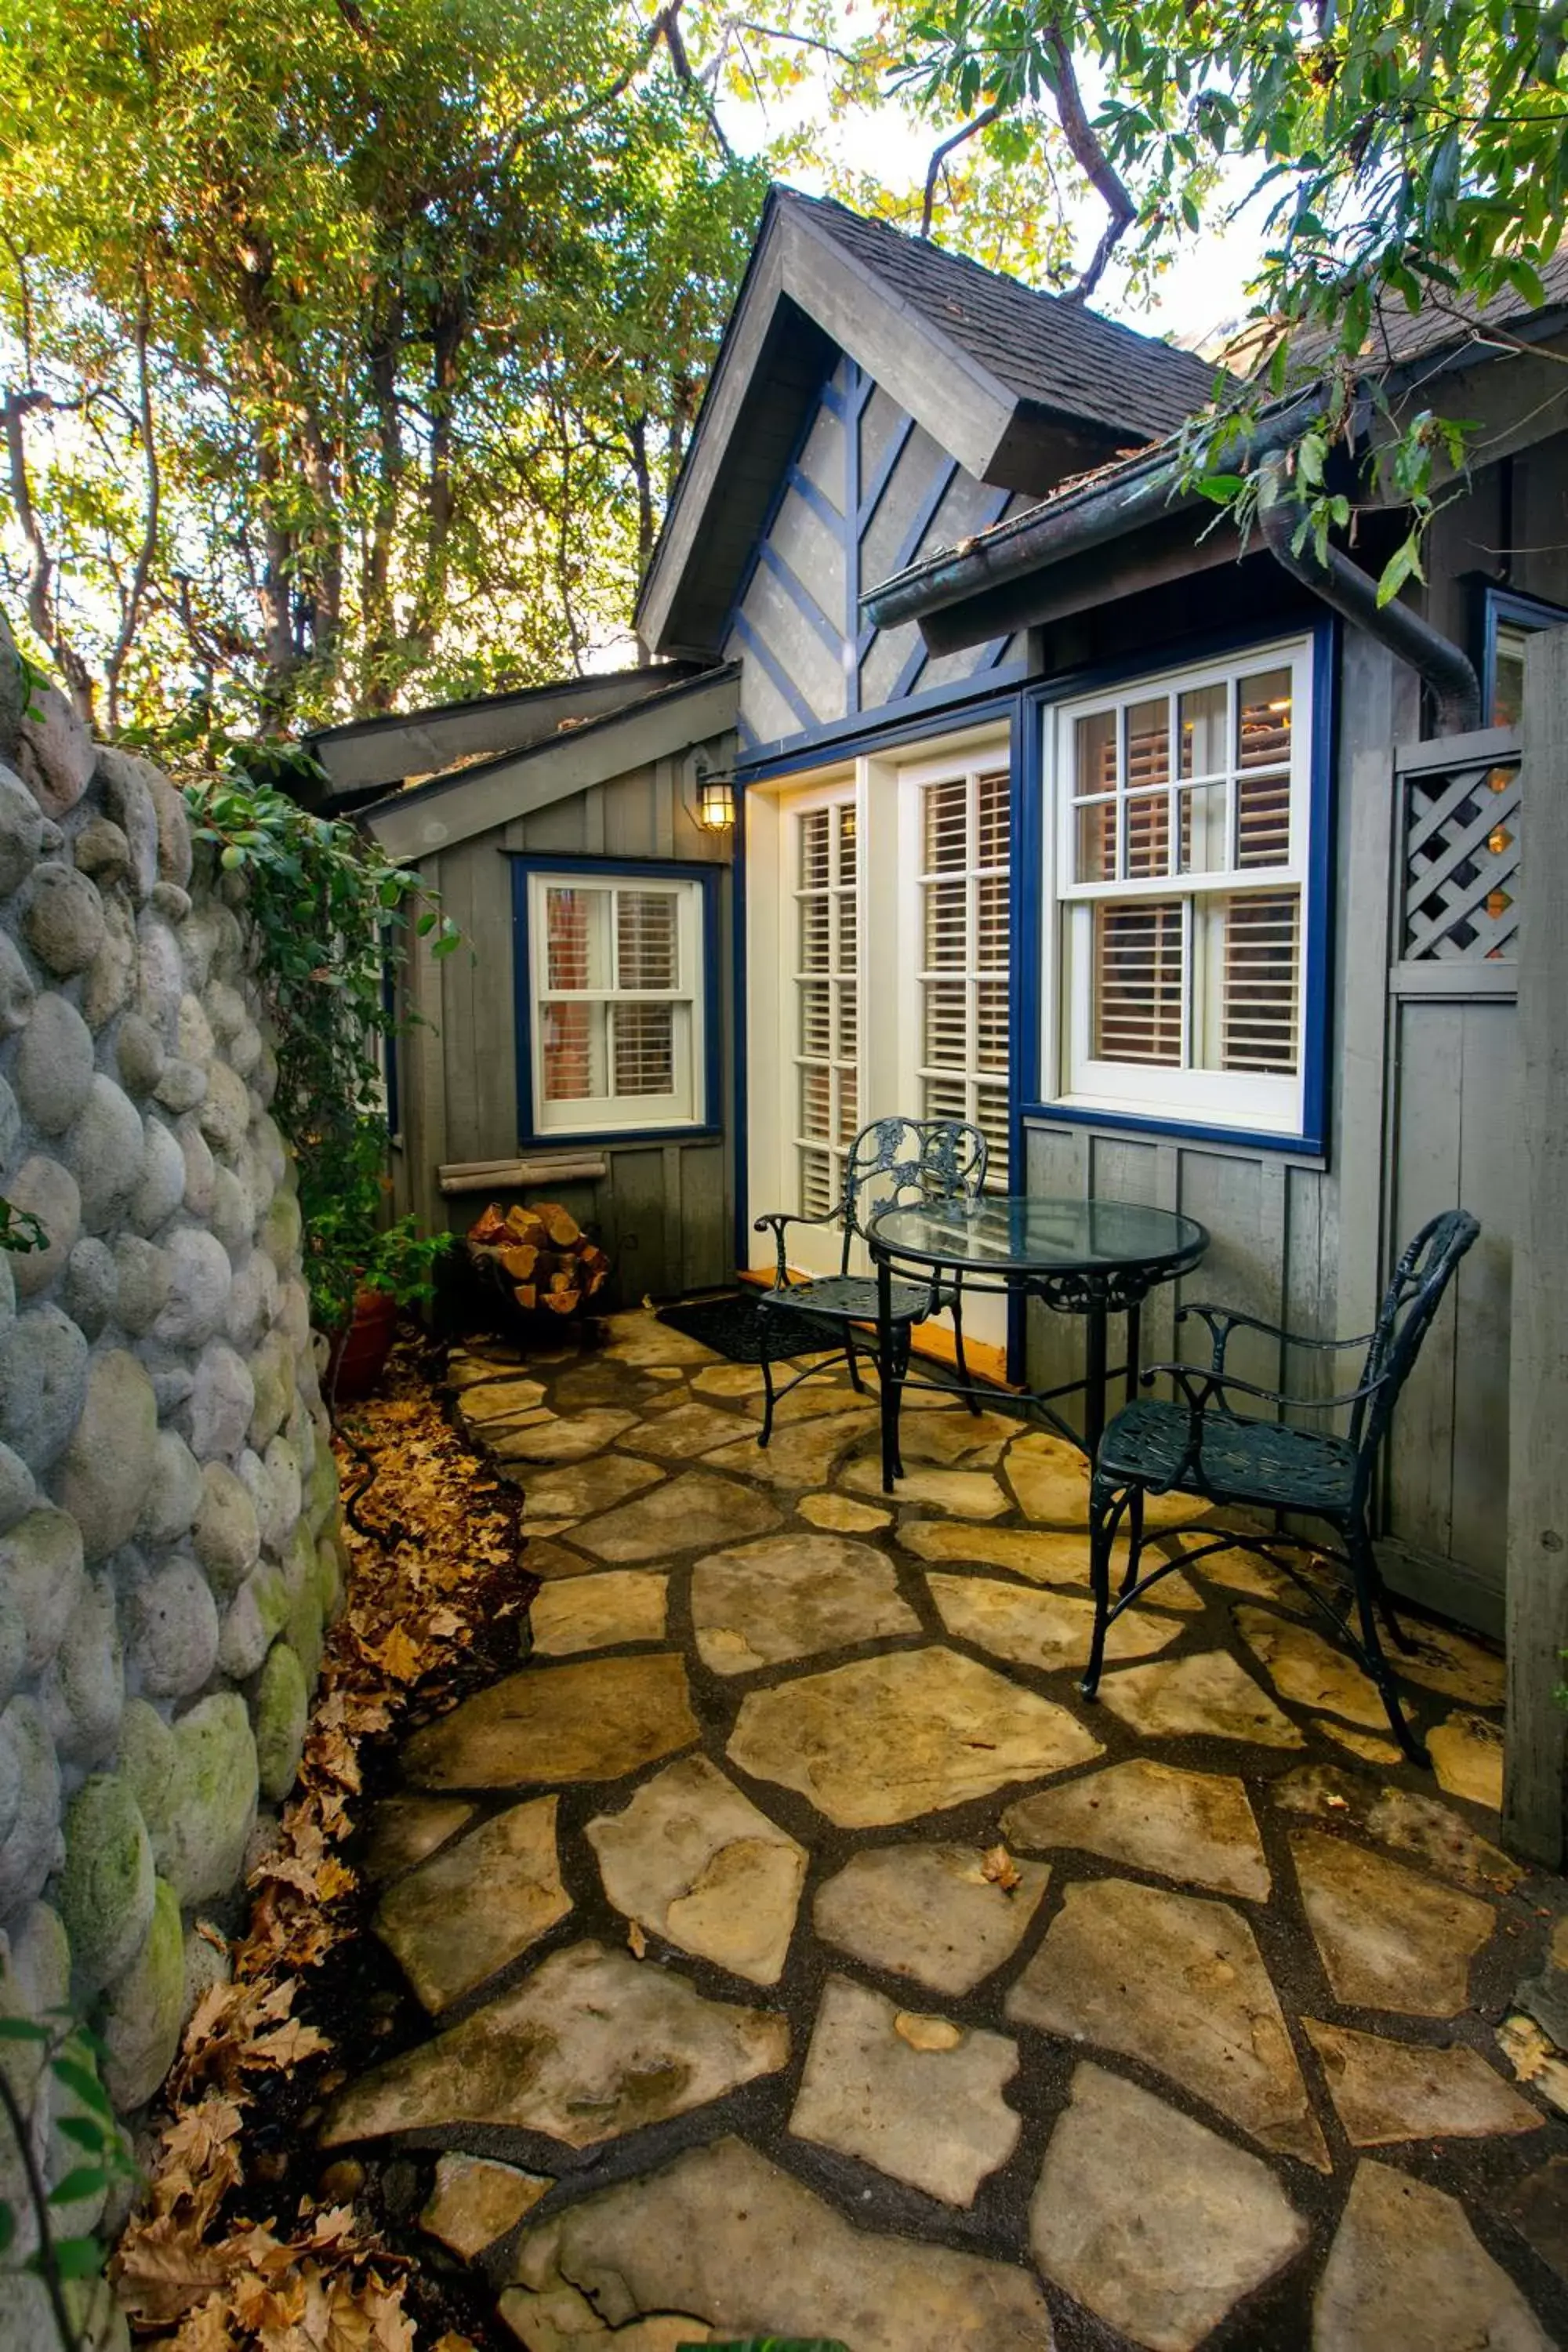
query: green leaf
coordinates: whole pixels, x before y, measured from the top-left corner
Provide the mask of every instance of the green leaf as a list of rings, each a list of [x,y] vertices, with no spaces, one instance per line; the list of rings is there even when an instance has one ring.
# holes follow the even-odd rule
[[[84,2167],[72,2168],[48,2192],[47,2202],[51,2205],[67,2205],[95,2195],[108,2187],[110,2176],[103,2167]]]
[[[48,2043],[53,2038],[48,2030],[30,2020],[16,2017],[0,2017],[0,2040],[33,2043]]]
[[[1418,542],[1413,535],[1405,541],[1390,558],[1379,578],[1376,593],[1376,604],[1380,610],[1392,601],[1409,579],[1424,580],[1425,576],[1420,564]]]
[[[56,2267],[61,2278],[68,2281],[83,2279],[97,2275],[103,2269],[104,2251],[94,2237],[56,2240],[53,2252]]]
[[[91,2111],[101,2116],[112,2126],[114,2119],[112,2107],[106,2092],[95,2073],[91,2069],[68,2055],[62,2054],[51,2061],[51,2070],[57,2079],[76,2094]]]

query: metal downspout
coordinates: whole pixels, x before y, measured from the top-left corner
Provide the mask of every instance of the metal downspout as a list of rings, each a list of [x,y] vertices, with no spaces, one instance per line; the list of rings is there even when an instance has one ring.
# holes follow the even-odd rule
[[[1413,666],[1437,697],[1438,735],[1471,732],[1481,724],[1480,690],[1475,667],[1461,649],[1398,600],[1378,607],[1375,581],[1336,548],[1331,546],[1321,562],[1309,536],[1298,554],[1292,543],[1306,511],[1294,491],[1286,485],[1278,460],[1264,467],[1264,485],[1257,511],[1261,537],[1280,566],[1325,603],[1387,646],[1399,658]]]

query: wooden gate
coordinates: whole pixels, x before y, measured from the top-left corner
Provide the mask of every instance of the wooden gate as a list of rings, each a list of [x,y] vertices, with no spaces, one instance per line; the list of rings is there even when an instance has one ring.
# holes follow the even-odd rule
[[[1479,1218],[1482,1236],[1458,1271],[1455,1298],[1427,1339],[1397,1414],[1384,1502],[1385,1566],[1401,1590],[1494,1635],[1501,1635],[1508,1531],[1510,1318],[1519,1155],[1518,949],[1521,833],[1519,738],[1501,730],[1403,747],[1394,754],[1394,847],[1386,1042],[1387,1081],[1383,1241],[1385,1269],[1409,1235],[1436,1213],[1460,1204]]]

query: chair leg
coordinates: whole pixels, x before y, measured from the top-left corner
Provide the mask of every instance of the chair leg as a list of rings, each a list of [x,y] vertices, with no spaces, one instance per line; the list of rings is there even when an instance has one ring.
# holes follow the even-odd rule
[[[960,1381],[963,1385],[966,1402],[972,1413],[977,1416],[981,1411],[980,1402],[972,1386],[965,1356],[963,1327],[962,1275],[955,1277],[952,1307],[956,1364]]]
[[[905,1474],[899,1441],[899,1428],[902,1390],[910,1356],[911,1332],[907,1323],[894,1326],[889,1337],[889,1362],[879,1369],[883,1384],[891,1383],[892,1475],[901,1479]]]
[[[1090,1549],[1090,1581],[1095,1614],[1089,1656],[1080,1687],[1084,1698],[1095,1699],[1103,1663],[1110,1602],[1110,1559],[1117,1514],[1112,1502],[1112,1489],[1102,1486],[1098,1479],[1091,1482],[1089,1522]]]
[[[1405,1629],[1397,1614],[1380,1570],[1377,1573],[1377,1606],[1385,1629],[1400,1652],[1407,1655],[1415,1654],[1418,1643]]]
[[[765,1402],[763,1423],[757,1440],[760,1448],[766,1449],[771,1438],[775,1402],[770,1353],[771,1317],[763,1310],[759,1315],[759,1336]]]
[[[1380,1640],[1377,1620],[1377,1604],[1381,1590],[1381,1579],[1370,1539],[1363,1528],[1347,1532],[1347,1549],[1352,1569],[1359,1621],[1368,1667],[1382,1696],[1393,1732],[1402,1750],[1412,1762],[1426,1768],[1429,1759],[1424,1744],[1409,1724]]]
[[[1128,1509],[1129,1559],[1121,1587],[1121,1594],[1125,1597],[1136,1588],[1143,1538],[1145,1492],[1141,1486],[1131,1490]]]
[[[866,1385],[860,1374],[852,1325],[845,1326],[845,1349],[851,1385],[858,1393],[867,1393]]]

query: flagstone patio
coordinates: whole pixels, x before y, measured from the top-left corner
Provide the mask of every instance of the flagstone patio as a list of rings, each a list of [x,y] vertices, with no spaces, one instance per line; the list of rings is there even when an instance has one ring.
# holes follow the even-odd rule
[[[1098,1705],[1077,1692],[1089,1633],[1083,1464],[1070,1446],[932,1393],[910,1397],[899,1492],[881,1496],[874,1416],[844,1380],[814,1381],[786,1402],[772,1447],[757,1450],[761,1378],[639,1313],[613,1319],[605,1346],[528,1361],[479,1345],[452,1357],[453,1411],[527,1499],[528,1565],[543,1580],[520,1669],[411,1737],[365,1845],[381,1934],[429,2019],[428,2036],[340,2092],[322,2143],[413,2153],[429,2168],[426,2230],[491,2283],[501,2325],[530,2352],[654,2352],[762,2332],[838,2338],[857,2352],[1066,2352],[1121,2346],[1388,2352],[1540,2352],[1568,2334],[1568,2074],[1550,2034],[1568,2014],[1568,1888],[1522,1873],[1496,1845],[1501,1665],[1462,1636],[1426,1628],[1406,1677],[1436,1778],[1400,1763],[1373,1690],[1268,1565],[1240,1552],[1206,1560],[1118,1626]],[[1168,1497],[1157,1541],[1174,1556],[1190,1507]]]

